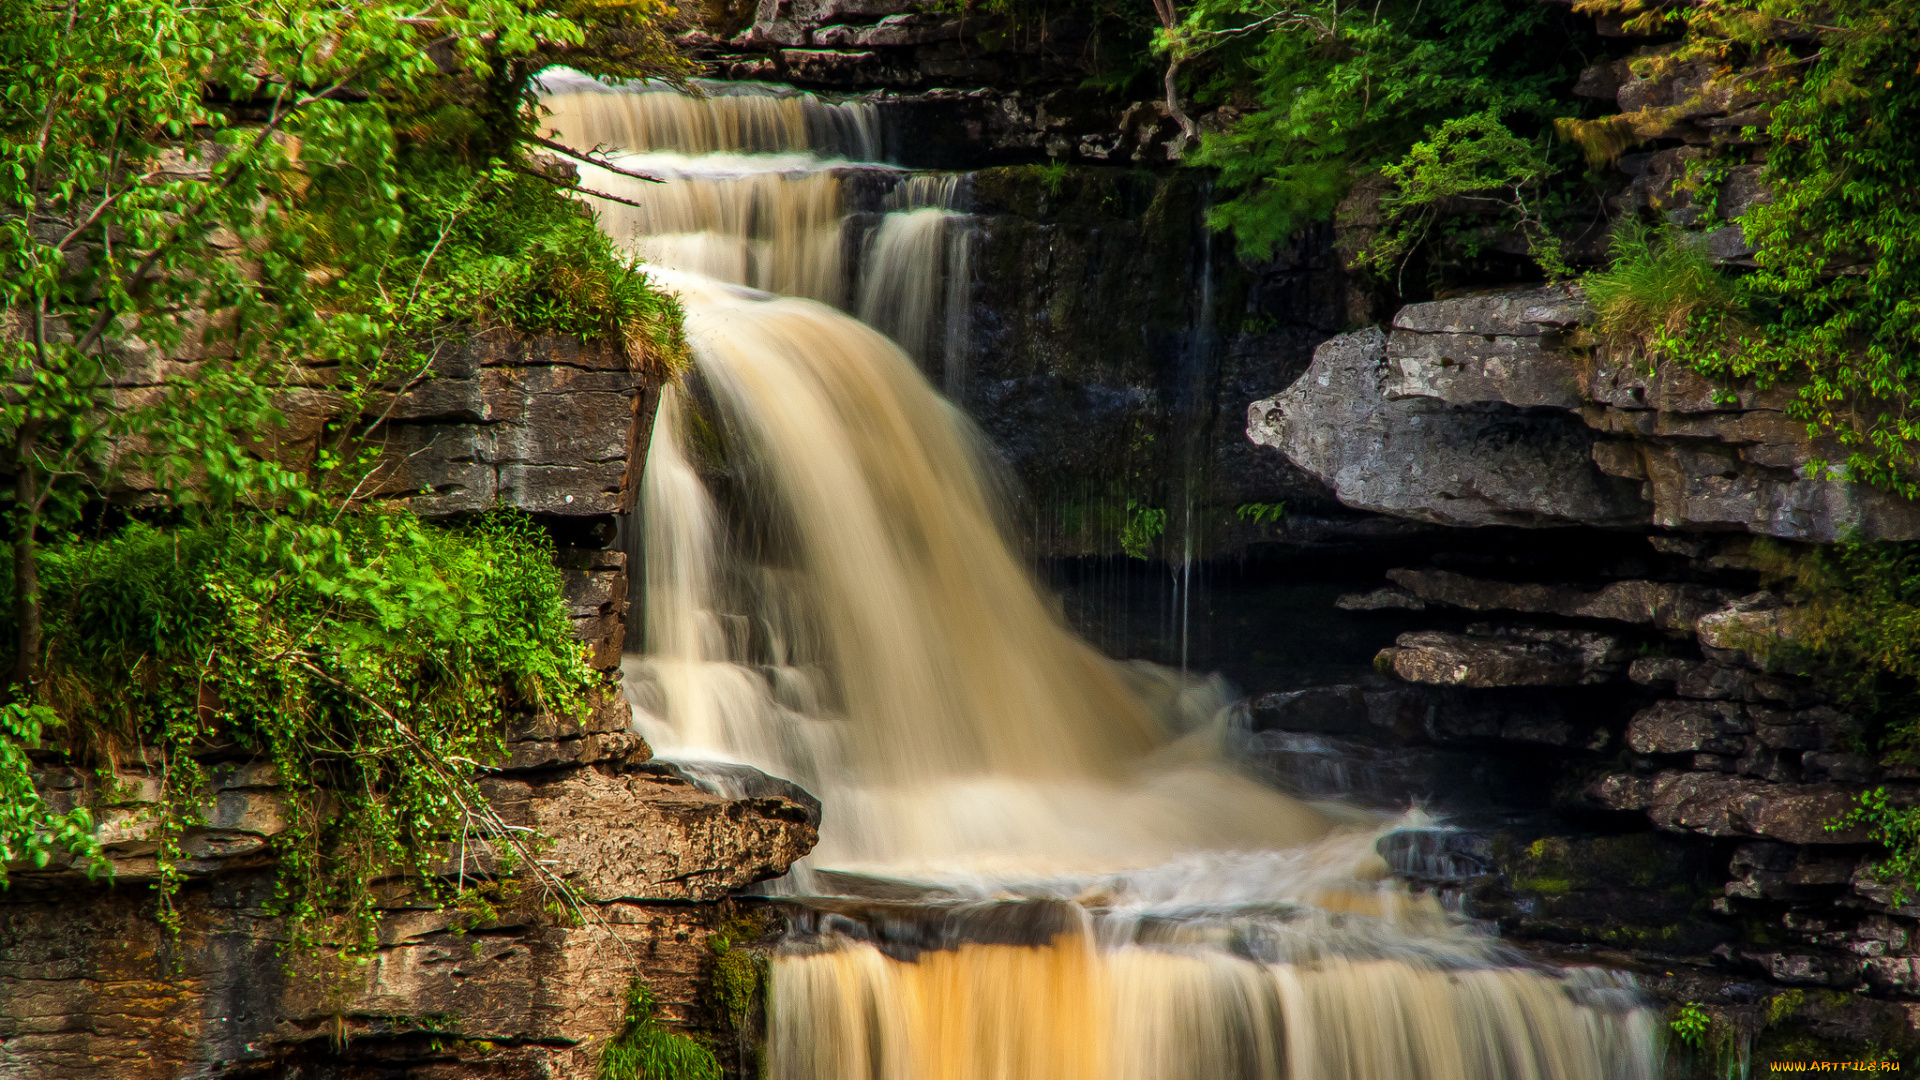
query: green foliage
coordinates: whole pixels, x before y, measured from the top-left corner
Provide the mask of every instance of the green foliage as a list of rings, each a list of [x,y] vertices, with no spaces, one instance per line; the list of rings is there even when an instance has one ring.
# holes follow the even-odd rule
[[[46,729],[59,725],[58,717],[44,705],[11,702],[0,706],[0,888],[8,883],[8,863],[25,862],[44,869],[56,852],[63,852],[76,862],[84,860],[91,873],[99,866],[100,847],[94,836],[92,816],[85,807],[76,807],[60,814],[50,808],[33,784],[28,751],[39,749]]]
[[[1613,238],[1613,261],[1608,268],[1585,275],[1580,282],[1592,311],[1592,327],[1609,347],[1645,356],[1676,355],[1687,359],[1708,354],[1735,325],[1731,318],[1736,309],[1736,285],[1710,260],[1697,234],[1652,229],[1635,220],[1620,225]]]
[[[1783,659],[1815,678],[1856,720],[1860,752],[1876,750],[1864,733],[1878,728],[1878,755],[1885,764],[1909,766],[1920,762],[1920,544],[1846,542],[1799,553],[1778,545],[1756,545],[1756,561],[1776,585],[1788,588],[1802,601],[1795,618],[1790,655]],[[1832,831],[1867,827],[1870,839],[1886,850],[1871,868],[1875,878],[1892,886],[1899,897],[1911,897],[1920,878],[1920,809],[1891,798],[1884,787],[1863,793],[1852,811],[1826,826]]]
[[[1704,1048],[1707,1034],[1712,1024],[1712,1018],[1696,1003],[1687,1003],[1679,1009],[1669,1025],[1672,1032],[1680,1041],[1696,1050]]]
[[[1884,734],[1882,754],[1890,763],[1920,764],[1920,646],[1920,544],[1845,542],[1802,552],[1772,543],[1755,544],[1753,558],[1770,580],[1803,601],[1795,611],[1791,647],[1775,660],[1816,678],[1841,706],[1858,715],[1894,719]]]
[[[337,237],[356,233],[337,222],[374,194],[359,174],[334,174],[310,188],[301,219],[306,258],[325,267],[341,264],[357,267],[360,280],[335,282],[340,294],[334,306],[387,328],[388,364],[418,368],[444,342],[447,332],[498,326],[529,333],[560,333],[620,346],[632,367],[665,379],[679,375],[688,361],[676,299],[653,288],[645,274],[604,234],[580,204],[562,196],[548,181],[509,165],[476,166],[438,148],[417,148],[403,156],[403,218],[389,243],[356,251]]]
[[[543,711],[579,712],[593,680],[562,612],[548,540],[525,521],[499,517],[450,532],[359,504],[370,453],[352,442],[370,402],[423,376],[446,341],[472,324],[613,341],[635,365],[670,375],[684,360],[676,307],[616,252],[573,198],[571,172],[528,154],[541,132],[532,76],[558,61],[606,78],[683,77],[691,68],[671,51],[664,0],[450,0],[436,4],[147,0],[0,1],[0,375],[14,390],[0,401],[0,452],[15,570],[9,601],[18,661],[0,729],[0,846],[26,861],[89,857],[85,811],[57,814],[27,781],[27,755],[57,723],[62,750],[91,763],[142,760],[163,789],[151,836],[160,843],[163,918],[177,880],[182,832],[204,814],[209,748],[235,745],[271,762],[292,798],[290,829],[275,840],[282,871],[274,908],[290,918],[294,942],[370,947],[374,889],[410,879],[429,901],[449,899],[467,880],[469,847],[553,885],[475,790],[471,776],[499,755],[508,719]],[[168,529],[137,525],[84,542],[69,535],[85,511],[130,477]],[[286,394],[321,384],[342,403],[313,449],[280,446]],[[456,851],[452,886],[437,876]]]
[[[1238,519],[1256,524],[1272,524],[1281,521],[1286,515],[1285,502],[1278,503],[1247,503],[1236,508],[1235,514]]]
[[[607,77],[684,74],[661,25],[671,10],[660,0],[454,0],[432,6],[305,0],[266,6],[234,0],[78,0],[63,6],[0,0],[0,377],[17,390],[0,401],[0,465],[9,475],[20,636],[14,681],[30,692],[41,646],[34,550],[41,530],[69,526],[117,468],[148,474],[160,500],[220,513],[244,498],[280,503],[300,478],[255,457],[253,443],[277,423],[276,393],[306,381],[295,366],[321,366],[350,407],[395,378],[419,376],[446,318],[520,319],[526,327],[618,336],[631,355],[673,367],[675,312],[593,235],[554,169],[532,167],[523,149],[536,133],[532,75],[560,58]],[[172,377],[162,359],[197,361],[191,380]],[[151,385],[128,398],[109,393],[114,378]]]
[[[1057,197],[1062,194],[1069,170],[1067,163],[1061,160],[1053,160],[1036,168],[1039,180],[1050,195]]]
[[[1402,159],[1380,170],[1392,190],[1381,199],[1381,223],[1374,240],[1356,255],[1356,264],[1399,279],[1415,252],[1425,245],[1442,222],[1459,215],[1461,207],[1491,208],[1526,240],[1530,256],[1550,277],[1563,278],[1572,273],[1561,256],[1561,241],[1547,228],[1544,186],[1552,171],[1544,147],[1516,136],[1492,109],[1442,122],[1427,139],[1415,143]],[[1466,248],[1469,257],[1478,254],[1477,237],[1489,231],[1485,218],[1467,217],[1464,227],[1451,230],[1453,245]]]
[[[1146,506],[1137,499],[1129,498],[1126,502],[1119,533],[1121,547],[1127,555],[1134,558],[1145,559],[1150,557],[1156,540],[1165,533],[1167,518],[1167,510]]]
[[[599,1080],[720,1080],[723,1071],[713,1053],[687,1036],[670,1030],[656,1020],[657,1003],[651,993],[637,977],[630,985],[623,1030],[604,1050],[598,1070]]]
[[[1661,65],[1703,60],[1716,71],[1717,90],[1768,100],[1766,177],[1774,198],[1747,211],[1740,222],[1760,268],[1741,283],[1755,326],[1732,348],[1699,350],[1695,366],[1717,379],[1785,380],[1801,388],[1793,414],[1838,436],[1848,451],[1847,472],[1911,498],[1920,494],[1920,420],[1914,416],[1914,392],[1920,374],[1920,191],[1912,182],[1913,161],[1920,160],[1920,7],[1859,0],[1749,0],[1654,9],[1630,0],[1588,0],[1582,10],[1633,15],[1635,21],[1681,38],[1669,55],[1641,63],[1650,75]]]
[[[580,715],[596,682],[565,614],[550,540],[524,516],[496,514],[463,528],[431,527],[404,513],[346,514],[337,522],[242,518],[168,531],[135,524],[114,538],[50,546],[43,555],[49,639],[43,712],[60,717],[75,753],[107,757],[116,747],[141,746],[162,786],[155,829],[164,875],[181,859],[178,836],[203,814],[209,776],[198,755],[224,744],[271,762],[292,799],[290,829],[274,840],[281,870],[273,907],[288,918],[296,945],[332,944],[353,951],[374,947],[374,888],[384,880],[412,878],[431,900],[450,900],[473,854],[461,839],[510,868],[518,853],[484,817],[469,773],[501,758],[508,721],[533,712]],[[438,877],[452,852],[459,867],[451,888]]]
[[[1303,227],[1328,218],[1353,181],[1402,157],[1447,122],[1481,114],[1501,115],[1514,124],[1542,128],[1569,108],[1567,93],[1584,62],[1576,29],[1545,6],[1520,0],[1389,0],[1376,6],[1344,9],[1333,1],[1285,7],[1259,0],[1202,0],[1191,8],[1169,48],[1176,55],[1206,59],[1208,75],[1195,97],[1229,102],[1244,111],[1230,131],[1206,136],[1190,162],[1215,168],[1229,197],[1213,207],[1209,221],[1232,233],[1247,256],[1263,257]]]
[[[1859,794],[1856,806],[1845,815],[1825,825],[1829,831],[1848,830],[1865,826],[1872,841],[1883,846],[1887,853],[1871,865],[1870,872],[1875,880],[1891,885],[1893,902],[1898,906],[1915,896],[1915,883],[1920,880],[1920,807],[1895,805],[1883,786]]]
[[[1774,995],[1768,999],[1765,1015],[1765,1024],[1769,1026],[1780,1025],[1799,1011],[1806,999],[1806,992],[1799,990],[1787,990]]]

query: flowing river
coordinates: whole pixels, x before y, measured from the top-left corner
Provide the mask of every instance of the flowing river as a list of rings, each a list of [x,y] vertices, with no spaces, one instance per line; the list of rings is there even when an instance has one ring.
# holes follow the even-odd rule
[[[1219,682],[1105,658],[1068,630],[1009,541],[1008,501],[991,449],[950,400],[966,388],[968,231],[954,176],[917,175],[880,163],[875,105],[828,103],[776,87],[717,86],[703,99],[645,86],[613,91],[574,76],[545,77],[551,124],[569,146],[609,148],[621,168],[667,178],[657,184],[582,165],[604,227],[682,297],[695,371],[663,394],[646,461],[638,574],[644,585],[645,645],[626,665],[636,724],[664,759],[719,775],[733,762],[803,785],[824,805],[819,847],[773,888],[794,915],[773,969],[768,1074],[776,1080],[1651,1080],[1660,1066],[1659,1024],[1627,977],[1597,969],[1539,966],[1393,877],[1377,846],[1386,834],[1430,825],[1417,810],[1395,815],[1289,797],[1238,769],[1224,752],[1232,702]]]

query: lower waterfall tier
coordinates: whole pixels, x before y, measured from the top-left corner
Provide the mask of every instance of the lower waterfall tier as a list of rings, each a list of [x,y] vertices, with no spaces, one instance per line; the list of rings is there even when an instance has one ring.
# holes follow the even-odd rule
[[[1096,950],[1083,934],[1063,934],[1045,946],[966,944],[902,962],[863,942],[775,963],[770,1075],[776,1080],[1529,1080],[1651,1080],[1657,1023],[1624,982],[1594,968],[1548,974],[1512,969],[1447,970],[1390,959],[1326,959],[1314,964],[1265,964],[1215,948]]]

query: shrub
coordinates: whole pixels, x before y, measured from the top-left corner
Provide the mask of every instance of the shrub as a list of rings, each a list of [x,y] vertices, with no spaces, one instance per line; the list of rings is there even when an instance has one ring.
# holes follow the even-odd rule
[[[1682,340],[1701,331],[1724,331],[1735,308],[1735,285],[1707,255],[1697,235],[1649,228],[1643,223],[1629,220],[1615,232],[1610,267],[1585,275],[1580,282],[1592,311],[1592,326],[1606,345],[1650,358],[1661,351],[1690,354],[1701,346],[1700,339]]]
[[[508,721],[533,712],[583,713],[596,680],[564,609],[550,540],[529,518],[503,512],[460,527],[437,527],[398,512],[346,515],[334,522],[263,516],[166,530],[138,523],[105,540],[76,540],[48,547],[42,561],[49,648],[45,668],[45,715],[62,726],[62,746],[77,759],[104,763],[142,755],[163,780],[155,833],[161,847],[163,913],[167,916],[182,832],[196,820],[208,775],[199,755],[230,744],[273,764],[289,794],[290,829],[274,841],[281,868],[273,907],[290,920],[296,944],[373,947],[375,885],[410,878],[430,899],[451,900],[457,888],[439,877],[462,834],[511,867],[519,849],[490,820],[469,775],[503,756]]]

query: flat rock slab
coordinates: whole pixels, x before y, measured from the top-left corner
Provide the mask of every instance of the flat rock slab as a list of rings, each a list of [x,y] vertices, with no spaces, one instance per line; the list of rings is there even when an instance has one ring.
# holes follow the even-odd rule
[[[1623,642],[1615,636],[1591,631],[1505,628],[1498,632],[1458,634],[1434,630],[1400,634],[1395,645],[1379,654],[1397,676],[1411,682],[1472,688],[1582,685],[1614,680],[1629,659]]]
[[[1802,845],[1862,844],[1869,840],[1866,826],[1829,830],[1827,826],[1855,808],[1857,790],[1822,784],[1775,784],[1755,779],[1700,773],[1664,772],[1653,778],[1648,815],[1657,827],[1671,831],[1699,833],[1710,836],[1751,836]]]
[[[780,797],[731,799],[709,793],[685,781],[655,774],[611,776],[586,768],[547,784],[502,779],[483,782],[483,790],[509,823],[530,825],[552,840],[549,857],[566,869],[569,883],[592,900],[712,900],[757,881],[775,877],[812,848],[818,836],[807,807]]]
[[[1388,571],[1386,576],[1421,601],[1480,611],[1504,610],[1651,625],[1661,629],[1692,629],[1701,617],[1724,608],[1736,595],[1731,591],[1693,584],[1619,580],[1593,591],[1560,584],[1501,582],[1430,568],[1401,568]]]

